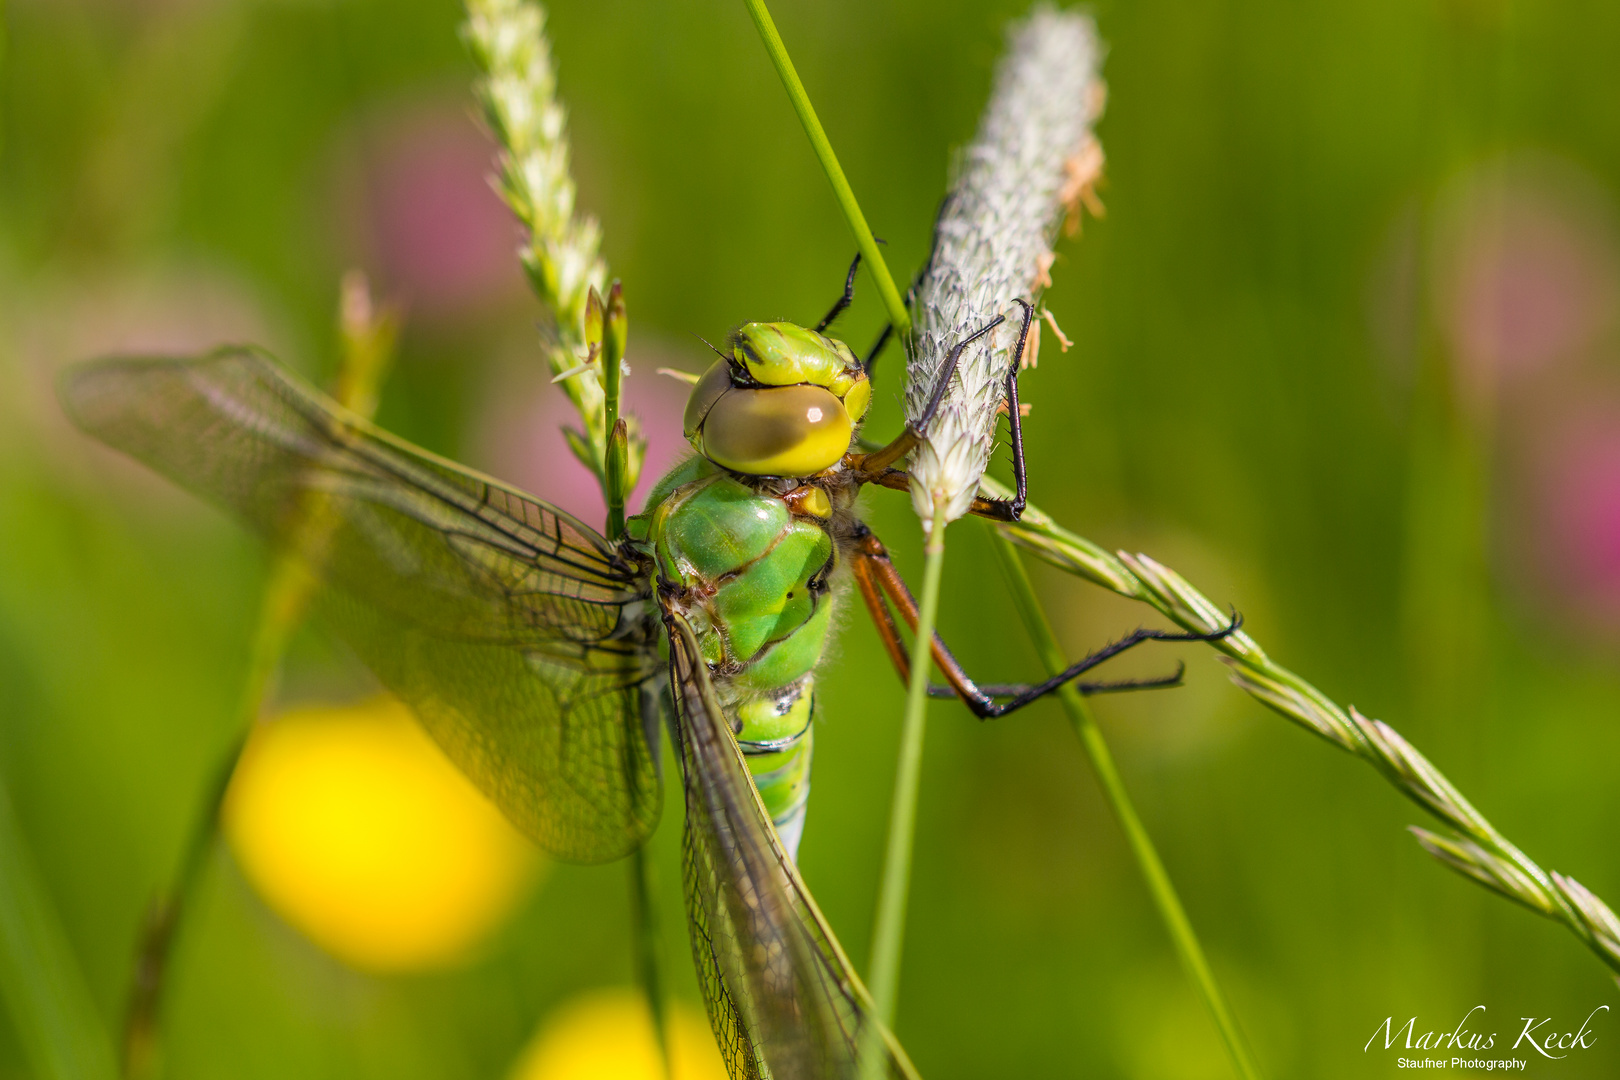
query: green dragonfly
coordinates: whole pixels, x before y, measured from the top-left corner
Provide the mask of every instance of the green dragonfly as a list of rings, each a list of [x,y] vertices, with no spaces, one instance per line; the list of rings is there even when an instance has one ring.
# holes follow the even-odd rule
[[[322,580],[321,613],[479,787],[544,850],[565,859],[596,863],[624,856],[646,840],[660,816],[659,729],[668,726],[680,762],[686,802],[684,887],[692,947],[715,1034],[732,1077],[852,1077],[868,1000],[859,979],[800,877],[794,862],[809,790],[814,685],[833,611],[857,585],[902,676],[909,662],[894,612],[914,627],[916,606],[881,544],[856,514],[856,494],[867,483],[905,490],[908,476],[896,466],[920,439],[916,428],[871,451],[856,438],[871,396],[871,360],[822,333],[851,300],[853,265],[842,298],[814,329],[786,323],[748,323],[732,334],[718,361],[693,385],[684,426],[695,453],[669,472],[615,540],[543,501],[414,446],[352,414],[255,349],[230,346],[197,358],[110,358],[69,370],[60,389],[65,408],[81,429],[236,513],[272,541],[293,546]],[[976,686],[936,635],[932,653],[955,693],[981,717],[1004,715],[1141,641],[1188,636],[1138,630],[1036,686]],[[1025,491],[1015,372],[1006,378],[1018,498],[975,503],[977,514],[1015,520]],[[998,319],[951,349],[934,395],[936,405],[964,348],[1003,320]],[[916,1076],[901,1047],[884,1033],[889,1076]],[[1171,679],[1082,685],[1088,692],[1174,684]]]

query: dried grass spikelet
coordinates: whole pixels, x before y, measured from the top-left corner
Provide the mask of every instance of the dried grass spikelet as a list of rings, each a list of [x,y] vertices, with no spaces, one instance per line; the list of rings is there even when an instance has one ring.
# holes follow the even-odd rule
[[[1009,29],[1007,53],[997,68],[991,97],[974,141],[958,156],[955,181],[937,224],[934,253],[912,299],[914,332],[907,373],[907,419],[915,424],[925,408],[947,354],[955,344],[1001,314],[1007,322],[964,352],[938,412],[911,460],[913,504],[929,530],[939,495],[947,522],[966,514],[987,466],[994,441],[997,416],[1022,317],[1015,297],[1034,302],[1049,279],[1053,243],[1064,221],[1077,225],[1080,205],[1095,206],[1094,186],[1103,166],[1102,150],[1091,131],[1106,95],[1097,73],[1102,51],[1091,17],[1043,6]]]

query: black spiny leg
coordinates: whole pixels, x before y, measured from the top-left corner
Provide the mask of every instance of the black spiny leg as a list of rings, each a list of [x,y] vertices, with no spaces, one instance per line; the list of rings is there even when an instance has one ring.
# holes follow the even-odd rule
[[[1010,500],[976,498],[971,513],[999,520],[1016,522],[1020,519],[1027,503],[1027,478],[1022,429],[1022,419],[1018,394],[1018,377],[1033,316],[1033,305],[1020,298],[1014,300],[1025,310],[1019,337],[1005,384],[1015,482],[1015,497]]]
[[[1148,641],[1186,642],[1219,640],[1235,632],[1241,625],[1241,617],[1234,613],[1229,624],[1211,633],[1194,633],[1141,629],[1098,649],[1055,676],[1036,684],[997,684],[977,685],[963,677],[962,685],[929,685],[929,695],[935,697],[959,697],[981,719],[1000,718],[1038,700],[1110,659]],[[1180,684],[1185,665],[1178,663],[1175,673],[1162,678],[1105,682],[1080,682],[1078,687],[1083,695],[1176,687]]]
[[[993,330],[1005,321],[1005,316],[999,315],[956,344],[949,353],[941,369],[925,410],[914,426],[918,434],[925,434],[943,399],[949,384],[958,366],[960,358],[966,347]]]
[[[942,697],[957,696],[981,719],[999,718],[1022,708],[1120,654],[1148,641],[1210,641],[1224,638],[1237,630],[1242,620],[1235,612],[1229,625],[1205,634],[1142,629],[1098,649],[1057,675],[1038,684],[978,685],[968,675],[936,632],[931,647],[934,662],[950,685],[929,687],[930,695]],[[900,639],[898,626],[889,605],[898,609],[903,620],[915,631],[917,618],[916,603],[876,536],[862,525],[858,535],[852,567],[856,582],[893,663],[904,679],[909,678],[909,657]],[[1172,676],[1153,679],[1078,684],[1083,695],[1178,686],[1182,672],[1180,665]]]
[[[843,293],[819,323],[813,328],[815,332],[820,333],[826,330],[838,316],[842,314],[852,303],[855,279],[861,260],[861,255],[858,251],[849,267]]]
[[[875,363],[893,336],[894,330],[893,323],[888,323],[884,328],[879,337],[866,354],[862,364],[863,371],[871,378]]]
[[[949,383],[955,372],[961,355],[967,346],[1005,321],[1005,316],[999,316],[956,344],[947,356],[923,414],[915,424],[909,424],[900,436],[881,448],[859,457],[854,464],[861,483],[890,483],[890,475],[904,477],[903,473],[890,467],[921,442],[927,427],[938,410]]]

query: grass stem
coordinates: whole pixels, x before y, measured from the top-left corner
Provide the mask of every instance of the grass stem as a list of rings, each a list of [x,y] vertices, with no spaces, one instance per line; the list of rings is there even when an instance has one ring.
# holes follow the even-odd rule
[[[1244,628],[1208,641],[1229,669],[1232,681],[1262,704],[1372,766],[1393,787],[1449,827],[1442,834],[1412,826],[1414,837],[1436,859],[1469,879],[1568,928],[1612,971],[1620,973],[1620,916],[1575,878],[1542,868],[1502,835],[1428,758],[1389,725],[1336,702],[1300,676],[1272,660]],[[1210,635],[1229,626],[1230,616],[1172,569],[1143,554],[1114,553],[1059,526],[1050,516],[1030,504],[1018,523],[996,526],[999,533],[1052,565],[1156,610],[1184,630]],[[981,489],[990,497],[1006,497],[1007,488],[986,478]]]
[[[876,284],[889,318],[903,342],[911,334],[911,318],[864,216],[776,28],[764,0],[744,0],[768,53],[856,240],[863,259]]]
[[[874,927],[868,983],[873,1001],[874,1017],[884,1027],[892,1028],[895,1014],[914,839],[931,665],[931,645],[939,606],[944,550],[944,518],[938,516],[925,547],[925,566],[918,618],[910,659],[910,675],[885,856]],[[883,1061],[877,1024],[867,1024],[861,1057],[863,1078],[879,1076]]]
[[[262,708],[290,638],[302,620],[317,583],[303,560],[289,552],[298,545],[289,544],[274,556],[262,596],[247,668],[238,700],[232,737],[217,761],[188,834],[177,871],[167,890],[154,900],[141,931],[131,983],[127,995],[122,1048],[122,1073],[127,1080],[155,1075],[158,1067],[160,1013],[174,938],[188,905],[192,902],[218,835],[221,810],[238,760]],[[378,388],[392,360],[397,334],[397,316],[390,309],[374,310],[365,278],[353,271],[343,281],[338,329],[342,358],[335,388],[340,403],[367,418],[375,411]],[[293,527],[315,533],[330,526],[322,516],[322,502],[311,499]]]
[[[4,784],[0,780],[0,1002],[6,1010],[14,1040],[30,1075],[44,1080],[112,1080],[115,1075],[112,1050],[72,946],[35,861]]]
[[[1236,1074],[1244,1080],[1258,1080],[1259,1073],[1209,965],[1199,941],[1166,870],[1126,790],[1107,743],[1079,689],[1071,681],[1060,688],[1057,693],[1111,807],[1127,839],[1150,894],[1190,980],[1203,999],[1227,1047]],[[994,546],[1010,588],[1011,595],[1044,666],[1051,675],[1064,671],[1068,664],[1019,555],[1012,543],[997,531]]]
[[[624,533],[628,472],[628,428],[621,419],[622,366],[627,336],[627,319],[621,284],[615,279],[610,289],[603,315],[603,334],[601,367],[604,402],[604,429],[607,440],[603,456],[602,486],[607,510],[607,537],[616,541]]]
[[[647,846],[643,844],[635,849],[630,858],[632,921],[635,939],[637,974],[646,996],[661,1060],[661,1077],[670,1078],[673,1065],[665,996],[663,992],[658,946],[660,939],[654,902],[656,888],[651,876],[652,868]]]

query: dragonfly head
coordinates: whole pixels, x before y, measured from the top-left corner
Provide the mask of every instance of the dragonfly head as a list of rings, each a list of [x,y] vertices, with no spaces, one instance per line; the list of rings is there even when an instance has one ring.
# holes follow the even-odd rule
[[[699,453],[725,468],[748,475],[800,477],[813,475],[836,464],[849,449],[850,441],[871,400],[870,381],[848,345],[791,323],[748,323],[737,330],[728,341],[729,353],[717,361],[694,387],[685,411],[685,434]]]

